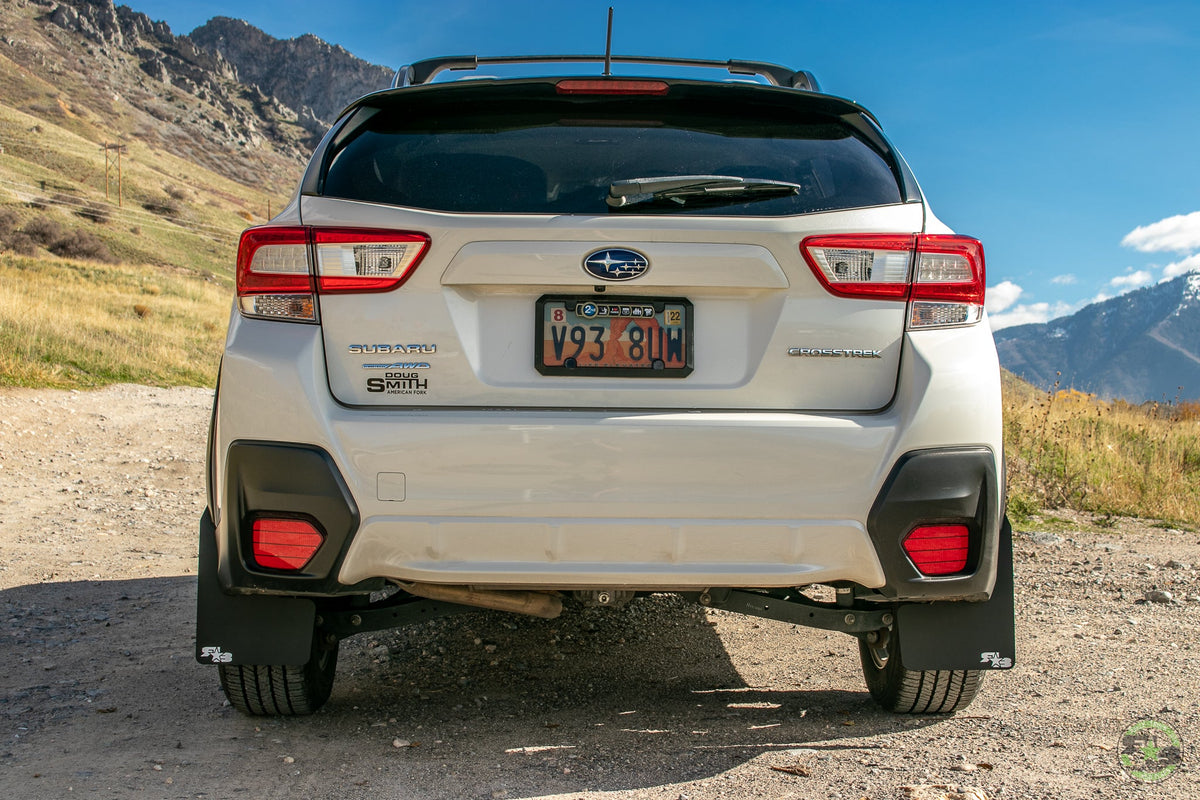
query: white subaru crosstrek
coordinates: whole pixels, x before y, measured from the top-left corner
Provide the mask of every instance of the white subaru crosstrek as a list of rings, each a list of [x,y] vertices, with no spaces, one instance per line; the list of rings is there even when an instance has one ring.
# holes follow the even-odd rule
[[[200,530],[197,659],[216,665],[230,703],[250,714],[310,714],[330,697],[340,638],[479,607],[554,618],[567,602],[619,607],[639,595],[670,591],[705,605],[854,635],[871,696],[892,712],[951,712],[972,701],[984,670],[1009,668],[1014,658],[1011,538],[1004,516],[1000,381],[996,351],[984,314],[984,253],[978,240],[954,234],[933,215],[905,162],[861,105],[819,92],[811,75],[770,64],[621,58],[652,73],[713,66],[743,77],[734,81],[580,74],[438,82],[441,71],[496,64],[598,60],[587,57],[432,59],[402,69],[393,88],[352,102],[316,149],[292,203],[269,224],[244,231],[237,255],[237,290],[215,403],[209,450],[209,499]]]

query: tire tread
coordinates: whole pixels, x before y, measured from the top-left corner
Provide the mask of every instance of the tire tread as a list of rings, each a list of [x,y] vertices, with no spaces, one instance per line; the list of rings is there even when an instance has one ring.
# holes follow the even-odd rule
[[[975,699],[985,674],[980,670],[910,670],[904,667],[898,650],[894,651],[883,669],[876,667],[865,644],[860,641],[860,656],[863,671],[871,696],[884,708],[895,713],[918,714],[950,714],[965,708]]]
[[[337,649],[318,650],[315,645],[309,663],[299,666],[277,665],[242,665],[218,664],[220,684],[230,704],[243,713],[253,716],[298,716],[312,714],[325,703],[331,692],[337,657]]]

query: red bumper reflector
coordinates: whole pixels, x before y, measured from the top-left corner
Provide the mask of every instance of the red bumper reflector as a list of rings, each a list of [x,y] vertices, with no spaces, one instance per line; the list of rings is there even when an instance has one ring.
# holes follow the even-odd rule
[[[253,556],[258,565],[265,568],[296,571],[306,566],[323,542],[323,535],[309,522],[293,519],[259,518],[252,523]]]
[[[904,539],[902,545],[904,551],[922,574],[929,576],[951,575],[965,571],[967,566],[969,546],[969,531],[966,525],[932,525],[916,527]]]

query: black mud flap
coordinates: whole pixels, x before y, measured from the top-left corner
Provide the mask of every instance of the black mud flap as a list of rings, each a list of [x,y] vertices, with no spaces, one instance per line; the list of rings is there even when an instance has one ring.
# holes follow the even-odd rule
[[[1011,526],[1006,518],[1001,527],[997,563],[997,577],[991,598],[985,602],[942,602],[901,605],[897,612],[899,648],[903,665],[911,670],[1010,669],[1015,663],[1015,614]]]
[[[197,601],[196,660],[205,664],[264,665],[303,665],[309,661],[315,624],[315,604],[310,600],[301,598],[227,595],[220,586],[217,570],[218,564],[214,525],[210,513],[206,509],[200,525]]]

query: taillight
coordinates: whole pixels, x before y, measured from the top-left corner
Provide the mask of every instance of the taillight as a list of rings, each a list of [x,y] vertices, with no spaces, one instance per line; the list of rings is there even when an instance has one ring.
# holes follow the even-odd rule
[[[909,290],[909,274],[914,242],[914,235],[869,234],[865,235],[837,235],[808,237],[801,244],[801,252],[816,276],[831,293],[844,297],[902,299],[907,298]]]
[[[252,522],[252,544],[254,561],[263,568],[298,571],[306,566],[323,542],[323,536],[317,528],[308,521],[289,518],[259,518]]]
[[[427,248],[430,240],[423,234],[378,230],[347,228],[313,228],[313,235],[318,289],[321,294],[387,291],[401,286],[414,270]]]
[[[265,226],[246,230],[242,235],[238,251],[237,288],[240,310],[247,316],[305,322],[316,322],[316,295],[389,291],[402,285],[412,273],[428,248],[430,240],[425,234],[377,229],[312,227],[304,226],[277,227]]]
[[[909,329],[953,326],[974,324],[982,318],[985,293],[985,268],[982,244],[978,240],[964,236],[924,234],[917,237],[917,255],[909,313]]]
[[[598,78],[596,79],[569,79],[559,81],[556,85],[556,93],[563,95],[618,95],[622,96],[639,95],[664,96],[669,92],[669,84],[663,81],[649,80],[609,79]]]
[[[908,325],[910,329],[974,324],[982,318],[985,287],[985,269],[982,245],[978,240],[965,236],[928,234],[840,234],[808,237],[800,245],[801,253],[822,285],[833,294],[849,298],[903,300],[909,301]]]
[[[239,307],[243,314],[263,318],[313,322],[317,319],[313,283],[308,257],[308,229],[303,227],[260,227],[247,229],[241,236],[238,252],[236,281]]]
[[[944,576],[964,572],[967,566],[969,551],[969,528],[965,525],[930,525],[915,527],[903,540],[902,547],[917,569],[923,574],[929,576]]]

